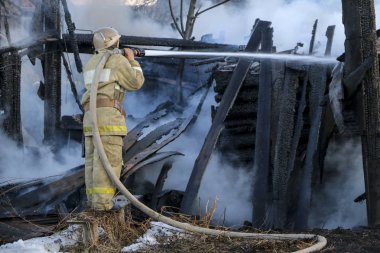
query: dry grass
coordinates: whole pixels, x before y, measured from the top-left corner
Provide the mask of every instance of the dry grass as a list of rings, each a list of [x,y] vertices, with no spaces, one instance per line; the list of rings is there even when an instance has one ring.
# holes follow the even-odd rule
[[[114,211],[98,212],[86,212],[78,214],[74,219],[96,222],[102,231],[97,242],[87,247],[82,240],[76,248],[65,249],[65,251],[72,252],[82,252],[101,253],[106,252],[113,253],[120,252],[122,248],[135,242],[137,238],[144,234],[149,227],[149,221],[139,222],[134,221],[129,210],[125,209],[125,222],[122,222],[118,213]]]
[[[258,240],[234,238],[224,237],[226,236],[215,237],[203,235],[193,235],[188,237],[178,236],[164,237],[158,238],[159,244],[151,246],[148,245],[144,248],[137,251],[142,253],[153,252],[159,253],[172,252],[199,252],[203,253],[220,252],[222,253],[233,252],[291,252],[306,248],[312,245],[312,241],[285,241],[263,240]]]
[[[135,252],[155,252],[159,253],[174,252],[199,252],[203,253],[218,252],[224,253],[231,252],[291,252],[306,248],[312,245],[314,242],[310,240],[298,241],[252,240],[254,239],[231,238],[224,236],[217,237],[198,234],[188,234],[186,235],[173,233],[175,235],[158,237],[159,244],[155,245],[148,245]],[[120,224],[118,216],[111,212],[97,213],[97,215],[85,213],[80,214],[78,218],[82,219],[94,219],[104,231],[101,235],[96,245],[92,245],[87,249],[83,243],[74,249],[65,249],[71,252],[85,252],[85,251],[97,253],[98,252],[120,252],[123,247],[135,243],[136,239],[146,232],[149,227],[150,219],[143,222],[135,222],[129,210],[126,216],[126,225]],[[215,214],[217,201],[215,200],[211,205],[209,201],[203,213],[199,211],[199,216],[191,216],[178,213],[176,209],[172,207],[162,207],[161,213],[176,220],[207,228],[212,227],[211,222]],[[252,229],[245,232],[261,232],[257,230]],[[219,226],[217,228],[223,230],[230,230]]]

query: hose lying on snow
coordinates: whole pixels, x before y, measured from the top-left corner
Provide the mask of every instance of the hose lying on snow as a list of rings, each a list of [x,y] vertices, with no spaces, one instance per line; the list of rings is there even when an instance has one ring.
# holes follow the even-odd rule
[[[111,53],[106,52],[101,58],[95,69],[95,75],[91,86],[90,99],[90,119],[92,127],[94,145],[97,150],[103,165],[108,175],[119,190],[131,203],[141,211],[153,219],[167,224],[177,228],[191,232],[217,236],[224,235],[222,236],[245,238],[271,240],[293,240],[316,239],[317,243],[311,247],[301,250],[295,252],[299,253],[306,253],[319,251],[325,247],[327,243],[326,237],[310,234],[269,234],[249,233],[225,231],[199,227],[185,223],[176,221],[160,214],[151,209],[142,203],[130,193],[115,174],[105,152],[99,133],[97,121],[96,106],[97,94],[100,76],[102,70]]]

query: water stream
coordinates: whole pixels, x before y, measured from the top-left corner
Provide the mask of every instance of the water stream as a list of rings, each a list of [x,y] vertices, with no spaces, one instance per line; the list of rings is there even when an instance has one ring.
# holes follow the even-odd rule
[[[303,63],[308,64],[333,64],[338,63],[336,59],[332,57],[321,57],[306,55],[282,54],[255,53],[239,52],[216,52],[182,51],[178,51],[156,50],[145,50],[145,57],[164,57],[187,58],[201,58],[224,57],[234,57],[245,58],[266,59],[282,61],[291,61]]]

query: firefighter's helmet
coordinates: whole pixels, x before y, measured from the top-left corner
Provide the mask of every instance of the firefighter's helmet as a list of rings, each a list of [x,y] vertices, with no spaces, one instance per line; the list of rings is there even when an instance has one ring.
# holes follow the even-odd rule
[[[96,51],[109,48],[113,46],[118,43],[121,36],[117,30],[113,28],[109,27],[104,27],[94,32],[93,40],[93,44],[95,48]]]

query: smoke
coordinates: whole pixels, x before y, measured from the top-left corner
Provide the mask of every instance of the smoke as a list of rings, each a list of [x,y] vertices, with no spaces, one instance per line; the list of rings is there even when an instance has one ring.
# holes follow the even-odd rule
[[[355,203],[354,199],[365,192],[364,181],[362,157],[360,139],[353,139],[330,143],[325,162],[324,181],[322,185],[317,186],[318,190],[313,195],[312,205],[309,223],[311,227],[318,227],[330,229],[338,227],[350,228],[355,226],[366,225],[366,208],[365,201],[362,203]]]
[[[133,8],[129,5],[123,4],[123,1],[115,0],[110,1],[96,0],[70,0],[68,3],[72,15],[78,29],[83,29],[95,31],[101,27],[109,26],[114,28],[124,35],[158,37],[175,37],[176,33],[169,26],[161,25],[156,22],[148,16],[140,17],[136,16]]]
[[[214,216],[215,222],[221,223],[225,221],[224,225],[237,226],[241,226],[245,220],[251,220],[252,210],[250,199],[250,194],[252,175],[244,170],[226,164],[220,161],[220,154],[215,151],[208,165],[201,184],[199,195],[193,209],[195,213],[204,212],[206,205],[210,210],[215,200],[217,205],[217,209]],[[172,168],[168,173],[168,177],[164,185],[164,189],[174,189],[184,191],[193,168],[196,159],[211,125],[211,105],[215,104],[214,97],[214,93],[210,92],[206,99],[201,112],[195,124],[190,131],[187,131],[176,140],[161,151],[177,151],[182,153],[186,156],[177,156]],[[154,184],[161,167],[160,165],[150,168],[145,168],[138,172],[136,184],[143,184],[145,179]],[[198,104],[201,94],[192,98],[185,115],[190,115]],[[148,187],[146,183],[143,187]]]
[[[303,50],[308,51],[313,25],[316,19],[319,19],[318,32],[317,30],[316,44],[318,48],[318,53],[323,54],[326,42],[325,32],[328,25],[336,25],[336,29],[333,47],[333,51],[334,55],[342,53],[344,48],[344,31],[342,23],[341,5],[340,1],[326,1],[304,0],[287,1],[285,0],[270,0],[266,1],[245,1],[245,7],[236,8],[231,4],[228,3],[203,14],[199,18],[196,22],[196,28],[193,33],[198,38],[203,34],[212,32],[216,35],[221,34],[225,37],[224,42],[235,44],[246,44],[249,35],[256,18],[263,20],[271,21],[274,29],[274,44],[278,51],[293,49],[299,41],[304,44]],[[211,4],[204,4],[205,7]]]
[[[0,183],[11,181],[16,181],[47,177],[53,175],[59,174],[69,169],[84,163],[83,158],[81,158],[81,146],[77,143],[70,143],[57,153],[53,153],[49,147],[43,145],[44,107],[44,102],[37,95],[37,91],[40,84],[40,80],[43,80],[41,65],[38,60],[36,66],[32,65],[27,57],[22,58],[21,85],[21,116],[23,136],[23,147],[19,147],[16,143],[6,137],[4,133],[0,132],[0,153],[2,154],[0,158]],[[70,98],[63,99],[62,104],[63,111],[70,112],[70,115],[76,111],[70,108],[75,104],[70,92]],[[62,90],[62,94],[67,94],[68,86],[63,85]]]

